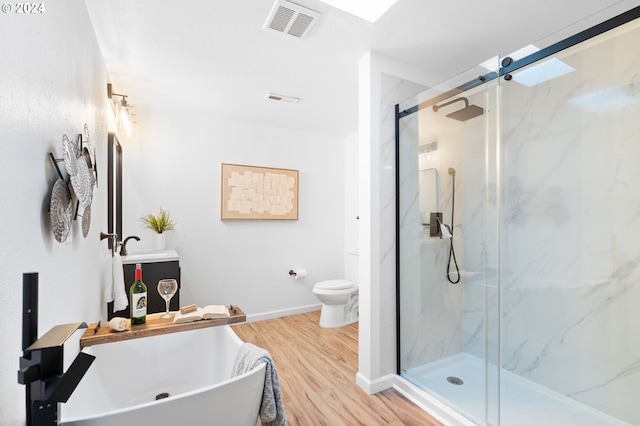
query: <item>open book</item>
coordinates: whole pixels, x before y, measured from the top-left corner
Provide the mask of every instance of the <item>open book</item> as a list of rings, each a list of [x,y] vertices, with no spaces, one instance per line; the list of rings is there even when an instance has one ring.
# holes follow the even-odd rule
[[[223,305],[209,305],[187,313],[182,313],[177,310],[172,323],[182,323],[202,320],[229,317],[230,315],[228,306]]]

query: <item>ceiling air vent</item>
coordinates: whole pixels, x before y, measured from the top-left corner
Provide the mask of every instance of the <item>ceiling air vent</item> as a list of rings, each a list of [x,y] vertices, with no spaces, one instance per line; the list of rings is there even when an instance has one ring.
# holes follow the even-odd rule
[[[268,17],[263,28],[272,30],[298,38],[301,38],[307,35],[321,14],[285,0],[276,0]]]

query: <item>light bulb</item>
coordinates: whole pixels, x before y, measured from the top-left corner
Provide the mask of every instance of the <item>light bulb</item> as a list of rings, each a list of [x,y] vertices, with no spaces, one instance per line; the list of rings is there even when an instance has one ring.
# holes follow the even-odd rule
[[[119,124],[121,128],[123,128],[127,136],[131,136],[131,123],[128,106],[127,108],[126,106],[121,106],[119,116]]]

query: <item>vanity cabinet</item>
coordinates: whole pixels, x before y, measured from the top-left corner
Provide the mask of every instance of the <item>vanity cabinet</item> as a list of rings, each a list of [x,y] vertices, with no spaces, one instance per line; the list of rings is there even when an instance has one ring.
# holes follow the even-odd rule
[[[178,255],[174,250],[160,251],[154,256],[155,253],[145,253],[133,254],[123,257],[123,261],[125,289],[131,303],[129,290],[135,279],[135,267],[136,263],[140,263],[142,267],[142,280],[147,287],[147,314],[165,312],[166,306],[165,300],[160,296],[157,290],[157,284],[162,279],[175,279],[178,284],[178,290],[170,302],[170,310],[175,311],[179,309],[180,305],[180,292],[181,288],[180,277],[180,269]],[[108,319],[115,317],[119,317],[130,318],[130,305],[125,309],[121,311],[113,312],[113,301],[108,304]]]

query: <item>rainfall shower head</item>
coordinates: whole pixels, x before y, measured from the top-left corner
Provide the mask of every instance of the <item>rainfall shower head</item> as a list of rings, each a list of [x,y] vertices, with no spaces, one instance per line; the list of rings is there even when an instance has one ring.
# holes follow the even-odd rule
[[[464,97],[460,97],[445,103],[441,105],[433,105],[432,109],[436,113],[441,108],[452,104],[459,101],[464,101],[465,107],[459,110],[449,114],[447,114],[447,117],[463,122],[468,120],[479,116],[483,114],[483,108],[475,105],[469,105],[468,99]]]

